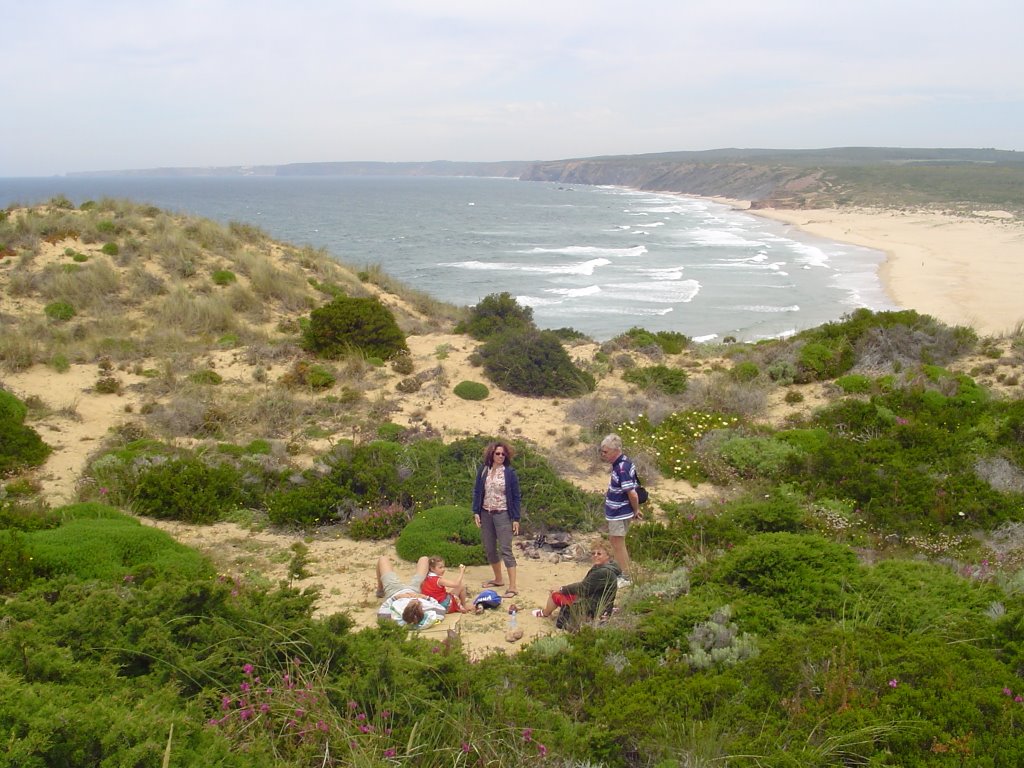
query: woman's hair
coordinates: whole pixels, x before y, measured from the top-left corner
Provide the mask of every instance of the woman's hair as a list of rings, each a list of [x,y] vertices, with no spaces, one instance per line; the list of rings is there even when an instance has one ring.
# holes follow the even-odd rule
[[[413,599],[407,604],[402,613],[402,618],[406,625],[414,627],[418,625],[424,618],[424,610],[422,606],[421,601],[417,599]]]
[[[515,453],[512,447],[503,441],[497,441],[489,444],[484,451],[484,461],[487,466],[492,466],[494,451],[498,448],[504,449],[505,453],[505,458],[504,465],[509,466]]]
[[[433,556],[428,559],[428,567],[430,571],[434,571],[437,565],[444,562],[444,558],[437,556]]]

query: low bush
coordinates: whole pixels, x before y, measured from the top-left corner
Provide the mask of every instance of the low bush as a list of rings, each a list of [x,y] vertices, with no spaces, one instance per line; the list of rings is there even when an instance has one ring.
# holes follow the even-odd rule
[[[161,462],[151,466],[141,474],[135,486],[131,506],[136,513],[160,519],[172,519],[195,523],[209,523],[218,520],[226,513],[244,505],[246,498],[240,472],[228,464],[209,466],[197,458],[188,457]]]
[[[475,524],[472,513],[468,508],[457,506],[443,506],[419,511],[404,528],[395,543],[397,555],[412,563],[422,556],[440,556],[447,564],[484,565],[486,560],[480,541],[480,533]]]
[[[220,269],[213,272],[211,278],[214,283],[219,286],[225,286],[237,281],[237,277],[233,271],[225,269]]]
[[[755,362],[747,360],[748,361],[742,361],[733,366],[729,371],[729,375],[733,380],[744,383],[755,380],[760,374],[760,370],[758,366]]]
[[[167,533],[141,523],[137,520],[104,505],[84,505],[80,511],[73,505],[62,510],[69,520],[57,528],[29,533],[26,538],[38,571],[50,576],[69,575],[82,579],[117,580],[135,572],[170,574],[175,578],[193,578],[212,575],[213,567],[195,550],[179,543]]]
[[[120,251],[118,244],[114,242],[106,242],[101,248],[102,253],[111,256],[116,256]]]
[[[326,305],[312,311],[302,333],[303,347],[314,354],[329,358],[339,358],[356,349],[369,356],[375,356],[386,360],[397,354],[408,351],[406,341],[391,311],[376,299],[339,296]]]
[[[413,373],[415,369],[415,364],[411,355],[407,353],[399,353],[391,359],[390,364],[393,371],[403,376],[407,376]]]
[[[73,305],[66,301],[56,301],[48,304],[44,307],[44,313],[52,320],[59,322],[66,322],[72,319],[76,315],[76,311]]]
[[[672,368],[662,365],[631,368],[622,374],[623,380],[636,385],[646,391],[659,392],[668,395],[675,395],[685,393],[687,386],[687,373],[680,368]]]
[[[46,444],[34,429],[21,423],[24,416],[18,417],[21,411],[17,406],[21,402],[15,398],[13,401],[8,400],[8,417],[0,417],[0,477],[16,470],[42,465],[53,449]],[[4,401],[0,400],[0,408]]]
[[[361,540],[379,540],[391,538],[399,535],[409,522],[410,518],[409,510],[399,503],[392,503],[371,510],[365,514],[353,517],[350,521],[348,528],[348,534],[352,539]]]
[[[548,331],[527,330],[516,332],[507,332],[492,338],[481,347],[480,351],[486,375],[502,390],[525,396],[559,396],[576,397],[595,390],[596,384],[593,376],[574,365],[555,334]]]
[[[456,333],[464,333],[478,340],[485,340],[504,333],[517,333],[535,328],[532,308],[520,306],[509,292],[487,295],[469,310],[469,317],[455,326]]]
[[[277,525],[305,527],[328,522],[336,522],[343,516],[341,511],[344,504],[352,499],[352,494],[327,478],[320,478],[299,486],[271,492],[265,498],[264,502],[269,520]]]
[[[188,380],[195,384],[206,385],[218,385],[223,383],[223,377],[216,371],[212,369],[202,369],[189,375]]]
[[[665,354],[679,354],[690,344],[690,339],[682,333],[669,331],[662,331],[652,332],[640,327],[632,327],[619,339],[628,339],[628,346],[635,349],[642,349],[656,346]]]
[[[848,374],[837,378],[835,383],[838,387],[848,394],[866,394],[871,392],[873,385],[872,379],[867,376],[859,374]]]
[[[483,400],[487,398],[489,394],[488,388],[482,383],[470,381],[462,381],[454,387],[453,391],[455,395],[465,400],[476,401]]]

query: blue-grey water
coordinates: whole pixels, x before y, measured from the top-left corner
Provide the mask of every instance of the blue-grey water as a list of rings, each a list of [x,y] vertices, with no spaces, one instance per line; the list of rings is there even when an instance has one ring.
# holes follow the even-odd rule
[[[708,200],[614,188],[486,178],[396,177],[213,177],[179,178],[133,177],[0,179],[0,208],[15,203],[37,203],[61,193],[77,204],[103,197],[125,198],[224,222],[254,223],[276,239],[323,248],[343,262],[358,267],[377,263],[389,274],[442,300],[469,306],[491,293],[508,292],[533,309],[537,325],[547,328],[572,327],[602,341],[633,327],[677,331],[703,341],[731,335],[745,341],[784,335],[833,320],[858,307],[894,309],[877,276],[884,254],[869,249],[815,238],[786,225],[750,215]]]

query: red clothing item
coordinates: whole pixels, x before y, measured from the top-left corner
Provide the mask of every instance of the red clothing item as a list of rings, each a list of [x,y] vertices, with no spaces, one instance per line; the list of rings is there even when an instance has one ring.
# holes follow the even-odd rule
[[[435,574],[430,574],[423,581],[420,588],[421,593],[435,600],[440,603],[450,612],[457,611],[461,612],[462,608],[458,604],[454,597],[439,583],[439,576]]]

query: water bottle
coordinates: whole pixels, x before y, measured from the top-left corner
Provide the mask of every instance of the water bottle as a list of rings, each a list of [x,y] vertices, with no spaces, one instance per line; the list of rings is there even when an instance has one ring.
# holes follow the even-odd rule
[[[509,621],[508,625],[509,631],[513,631],[517,629],[517,612],[514,610],[509,610]]]

